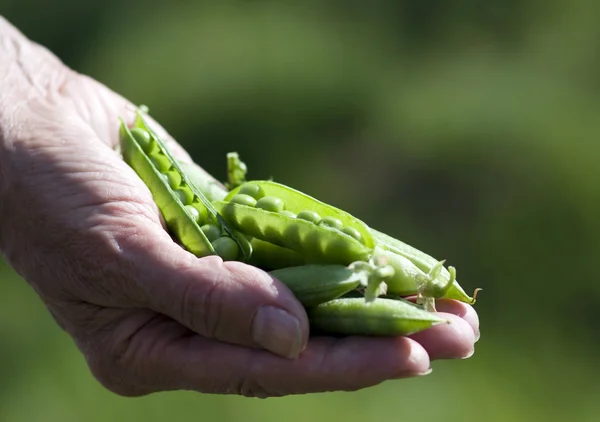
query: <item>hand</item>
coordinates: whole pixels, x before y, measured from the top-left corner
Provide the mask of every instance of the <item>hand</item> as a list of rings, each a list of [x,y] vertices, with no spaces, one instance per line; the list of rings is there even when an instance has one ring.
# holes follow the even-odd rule
[[[122,116],[131,122],[134,109],[131,104],[102,85],[65,67],[54,55],[30,42],[0,17],[0,250],[18,273],[34,287],[58,323],[72,336],[96,378],[116,394],[133,396],[168,390],[185,389],[209,393],[228,393],[262,397],[336,390],[357,390],[389,379],[409,377],[427,373],[432,359],[465,357],[472,353],[479,322],[472,307],[453,301],[439,301],[438,307],[453,324],[435,327],[410,338],[308,338],[308,322],[303,308],[285,286],[259,269],[237,262],[223,262],[217,256],[198,259],[174,243],[162,227],[160,214],[148,189],[113,149],[118,141],[118,118]],[[173,148],[180,159],[189,161],[188,155],[171,140]]]

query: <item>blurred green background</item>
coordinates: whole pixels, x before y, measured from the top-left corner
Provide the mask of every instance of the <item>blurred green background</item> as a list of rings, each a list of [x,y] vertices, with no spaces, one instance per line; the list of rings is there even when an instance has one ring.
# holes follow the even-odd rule
[[[36,295],[8,266],[0,263],[0,422],[217,420],[222,421],[353,421],[387,420],[442,421],[595,421],[600,411],[597,354],[600,339],[595,319],[600,317],[600,288],[597,265],[600,248],[600,164],[600,105],[599,2],[593,0],[549,1],[542,0],[288,1],[156,1],[0,0],[0,12],[31,38],[47,46],[70,66],[95,78],[137,103],[148,104],[152,113],[190,152],[195,160],[220,179],[225,178],[225,152],[238,151],[249,166],[251,179],[272,177],[347,210],[374,226],[456,266],[464,289],[484,288],[477,305],[483,333],[475,355],[467,361],[435,361],[433,374],[421,379],[393,381],[356,393],[334,393],[263,400],[171,392],[130,400],[110,394],[95,382],[69,337],[58,328]]]

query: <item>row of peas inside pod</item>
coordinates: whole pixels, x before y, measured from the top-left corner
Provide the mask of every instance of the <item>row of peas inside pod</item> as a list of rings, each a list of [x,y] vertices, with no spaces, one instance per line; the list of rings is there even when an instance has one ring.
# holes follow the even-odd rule
[[[306,308],[312,326],[322,332],[384,336],[405,335],[424,330],[434,325],[447,322],[435,314],[435,299],[446,297],[474,304],[476,293],[469,297],[457,282],[455,269],[401,241],[371,228],[350,214],[292,188],[269,180],[246,180],[247,167],[234,152],[227,155],[228,180],[220,198],[209,200],[199,186],[210,186],[203,172],[187,172],[170,152],[166,143],[146,123],[144,112],[140,111],[133,126],[121,125],[121,149],[124,160],[133,168],[149,189],[162,214],[173,239],[190,252],[200,257],[217,254],[225,260],[239,260],[263,269],[285,284]],[[409,302],[403,297],[417,295],[416,303]]]

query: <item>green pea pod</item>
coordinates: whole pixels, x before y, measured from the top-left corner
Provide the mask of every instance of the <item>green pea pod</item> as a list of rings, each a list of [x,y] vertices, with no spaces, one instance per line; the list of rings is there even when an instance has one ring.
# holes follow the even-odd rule
[[[214,201],[215,206],[235,228],[254,237],[295,251],[302,255],[308,263],[346,265],[359,260],[368,260],[372,254],[375,242],[366,224],[347,213],[291,188],[271,181],[253,181],[246,183],[231,191],[223,201]],[[255,186],[261,191],[256,207],[230,202],[239,192],[252,191],[247,188]],[[352,235],[338,227],[301,218],[302,212],[317,213],[320,218],[330,217],[341,222],[342,228],[350,227],[354,229]],[[286,212],[279,212],[284,205]],[[355,236],[354,231],[360,234]],[[297,218],[292,214],[298,214]]]
[[[186,249],[198,257],[217,254],[214,247],[199,227],[209,215],[220,223],[223,229],[235,242],[241,252],[241,259],[246,261],[251,253],[251,245],[246,239],[236,235],[201,192],[188,180],[187,176],[161,140],[144,121],[142,115],[138,112],[134,126],[130,131],[122,120],[120,129],[121,139],[121,149],[124,159],[136,172],[148,187],[164,218],[168,228],[176,237],[178,242]],[[239,253],[235,253],[236,259]]]
[[[395,294],[404,295],[417,294],[417,288],[416,281],[418,276],[426,276],[441,262],[434,258],[407,244],[390,236],[371,228],[370,230],[377,243],[377,246],[385,251],[382,255],[389,260],[389,264],[395,268],[396,272],[394,281],[388,284],[388,291]],[[476,294],[471,298],[463,289],[455,279],[444,294],[443,297],[457,300],[468,303],[475,303]],[[450,282],[452,276],[449,270],[442,266],[439,274],[433,282],[439,286],[443,286]]]
[[[407,301],[379,298],[368,304],[363,298],[339,298],[307,309],[309,320],[312,326],[321,331],[338,334],[349,335],[392,336],[403,336],[413,334],[427,329],[435,325],[450,322],[441,318],[435,313],[425,311],[418,306]]]
[[[252,265],[267,271],[275,270],[283,268],[301,266],[306,264],[306,260],[299,254],[292,250],[263,241],[255,238],[251,242],[253,250],[252,254],[248,263]]]
[[[305,265],[307,266],[292,267],[271,271],[269,274],[281,281],[291,290],[299,301],[306,307],[312,307],[335,299],[357,288],[360,284],[363,278],[362,274],[353,271],[345,266],[337,265]]]

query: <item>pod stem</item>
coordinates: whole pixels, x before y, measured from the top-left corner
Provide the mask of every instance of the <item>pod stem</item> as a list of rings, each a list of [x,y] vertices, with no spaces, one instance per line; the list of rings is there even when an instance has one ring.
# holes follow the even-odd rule
[[[432,312],[436,312],[435,303],[435,299],[444,297],[455,281],[456,277],[456,269],[451,266],[447,268],[450,275],[449,279],[444,286],[441,287],[437,285],[435,281],[439,276],[446,260],[442,260],[435,265],[426,276],[422,276],[417,280],[418,284],[417,304],[422,305],[426,311]]]
[[[386,263],[387,262],[378,258],[373,258],[368,261],[357,261],[349,265],[348,268],[355,272],[359,277],[366,303],[372,302],[379,296],[387,294],[387,285],[384,281],[394,276],[394,268]]]

